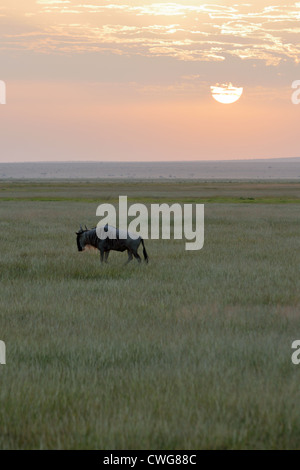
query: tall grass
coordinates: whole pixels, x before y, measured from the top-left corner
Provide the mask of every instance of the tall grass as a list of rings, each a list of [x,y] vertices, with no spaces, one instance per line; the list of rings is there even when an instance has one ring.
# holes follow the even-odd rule
[[[300,338],[299,232],[300,224],[298,205],[206,204],[205,209],[205,243],[202,251],[190,252],[184,250],[184,241],[145,241],[150,260],[149,265],[133,262],[125,268],[126,254],[111,252],[108,266],[101,266],[97,252],[77,252],[74,232],[79,222],[97,222],[94,216],[97,205],[92,203],[6,201],[0,205],[1,283],[0,338],[6,343],[6,365],[0,366],[0,448],[7,449],[284,449],[299,448],[300,437],[299,368],[291,363],[291,342]]]

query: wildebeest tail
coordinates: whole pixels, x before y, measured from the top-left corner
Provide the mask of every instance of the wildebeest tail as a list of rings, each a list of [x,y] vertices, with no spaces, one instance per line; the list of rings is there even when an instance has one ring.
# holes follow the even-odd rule
[[[143,238],[142,237],[141,242],[143,246],[143,253],[146,264],[147,262],[148,264],[149,258],[145,247]]]

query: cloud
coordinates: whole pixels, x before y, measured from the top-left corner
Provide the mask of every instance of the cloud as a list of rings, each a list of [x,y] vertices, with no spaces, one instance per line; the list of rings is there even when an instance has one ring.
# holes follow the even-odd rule
[[[300,2],[278,5],[270,5],[264,1],[230,6],[213,4],[198,5],[195,1],[158,3],[146,1],[125,3],[117,0],[105,4],[92,0],[85,4],[77,0],[36,0],[36,8],[26,12],[26,30],[8,34],[4,31],[0,33],[1,50],[28,50],[43,53],[71,54],[90,52],[108,53],[127,56],[140,55],[146,57],[171,57],[181,61],[204,62],[218,62],[238,58],[243,61],[252,60],[276,67],[282,62],[289,60],[297,64],[300,56],[300,42],[297,38],[299,34]],[[7,16],[11,10],[6,6],[0,13]],[[32,32],[28,35],[28,23],[32,17]]]
[[[72,3],[68,0],[37,0],[37,4],[47,5],[60,4],[68,4]]]

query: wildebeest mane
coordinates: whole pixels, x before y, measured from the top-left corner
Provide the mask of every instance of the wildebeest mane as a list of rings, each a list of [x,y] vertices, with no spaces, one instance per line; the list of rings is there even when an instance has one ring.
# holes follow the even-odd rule
[[[84,240],[86,245],[90,245],[96,248],[98,247],[98,243],[99,239],[96,232],[96,228],[90,230],[84,231]]]

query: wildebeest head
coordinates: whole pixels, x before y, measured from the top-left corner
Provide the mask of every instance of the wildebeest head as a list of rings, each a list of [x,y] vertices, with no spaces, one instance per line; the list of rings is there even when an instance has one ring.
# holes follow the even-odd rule
[[[78,232],[75,232],[77,236],[77,240],[76,238],[77,243],[78,251],[83,251],[85,247],[84,240],[84,234],[87,229],[86,227],[86,230],[81,229],[83,228],[82,227],[81,225],[80,228]]]

